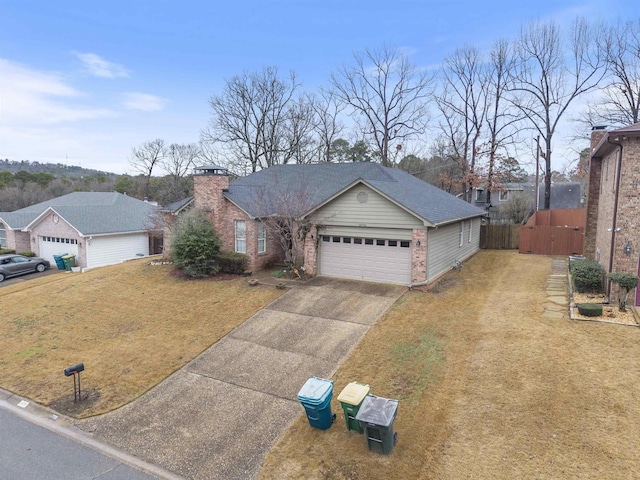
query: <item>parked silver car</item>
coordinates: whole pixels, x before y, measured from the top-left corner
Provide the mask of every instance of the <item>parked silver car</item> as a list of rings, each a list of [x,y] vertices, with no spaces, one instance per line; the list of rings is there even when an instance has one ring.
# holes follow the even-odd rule
[[[0,256],[0,283],[7,278],[35,272],[43,272],[51,266],[49,261],[39,257],[28,257],[16,254],[5,254]]]

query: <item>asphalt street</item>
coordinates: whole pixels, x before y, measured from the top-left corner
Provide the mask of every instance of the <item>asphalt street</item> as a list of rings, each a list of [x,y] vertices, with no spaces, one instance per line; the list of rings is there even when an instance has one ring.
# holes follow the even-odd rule
[[[32,423],[0,407],[0,479],[28,480],[147,480],[156,478],[133,468],[117,460],[63,436]]]

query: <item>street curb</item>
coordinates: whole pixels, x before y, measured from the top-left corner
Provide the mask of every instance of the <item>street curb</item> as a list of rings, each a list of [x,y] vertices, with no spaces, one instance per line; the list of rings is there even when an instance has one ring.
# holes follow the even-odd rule
[[[0,388],[0,407],[34,424],[61,435],[85,446],[104,454],[129,466],[162,480],[185,480],[184,478],[169,471],[99,441],[74,427],[70,419],[44,406]],[[20,406],[22,402],[28,403],[24,407]]]

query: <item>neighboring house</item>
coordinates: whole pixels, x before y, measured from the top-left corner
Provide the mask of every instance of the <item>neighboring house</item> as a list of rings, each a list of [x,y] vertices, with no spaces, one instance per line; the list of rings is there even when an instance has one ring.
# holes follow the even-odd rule
[[[480,208],[497,207],[509,200],[515,194],[522,193],[530,197],[532,202],[532,207],[536,207],[533,203],[535,196],[535,184],[527,183],[508,183],[499,191],[493,191],[491,197],[491,206],[487,201],[487,191],[481,186],[474,189],[473,194],[474,204]],[[583,208],[579,182],[553,182],[551,188],[550,209],[568,209]],[[542,182],[539,189],[539,209],[543,209],[544,203],[544,198],[546,187]]]
[[[66,253],[76,255],[76,265],[87,269],[117,263],[123,260],[150,254],[150,232],[154,231],[154,214],[156,206],[116,192],[75,192],[12,212],[0,212],[0,236],[3,248],[14,249],[19,252],[32,251],[39,256],[54,262],[53,255]],[[151,253],[161,253],[157,251],[152,248]]]
[[[274,215],[285,204],[301,224],[308,224],[306,235],[300,240],[304,253],[304,265],[307,273],[406,285],[431,284],[456,264],[465,260],[478,250],[481,218],[486,212],[398,169],[387,168],[378,164],[363,162],[344,164],[278,165],[230,182],[226,170],[214,165],[199,167],[194,178],[194,207],[208,212],[224,250],[245,253],[248,258],[248,268],[255,271],[282,258],[282,248],[260,219]]]
[[[587,207],[587,221],[585,235],[585,256],[596,259],[607,273],[620,272],[640,274],[640,122],[628,127],[607,131],[602,127],[595,127],[592,132]],[[637,290],[630,295],[630,302],[640,306],[640,294]],[[610,285],[607,285],[607,294],[610,295]]]
[[[191,196],[181,200],[170,204],[158,209],[158,213],[162,221],[164,229],[162,245],[164,251],[169,252],[175,225],[179,216],[193,207],[195,197]]]

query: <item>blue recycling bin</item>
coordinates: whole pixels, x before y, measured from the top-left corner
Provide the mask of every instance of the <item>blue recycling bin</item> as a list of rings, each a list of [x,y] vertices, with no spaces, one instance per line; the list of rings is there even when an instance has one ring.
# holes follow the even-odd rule
[[[331,402],[333,391],[333,381],[316,377],[309,378],[298,393],[298,399],[305,409],[308,421],[312,427],[324,430],[330,428],[335,418],[331,410]]]
[[[61,270],[65,270],[65,266],[64,261],[62,257],[67,255],[67,253],[63,253],[58,255],[53,255],[53,257],[57,266],[58,269]]]

